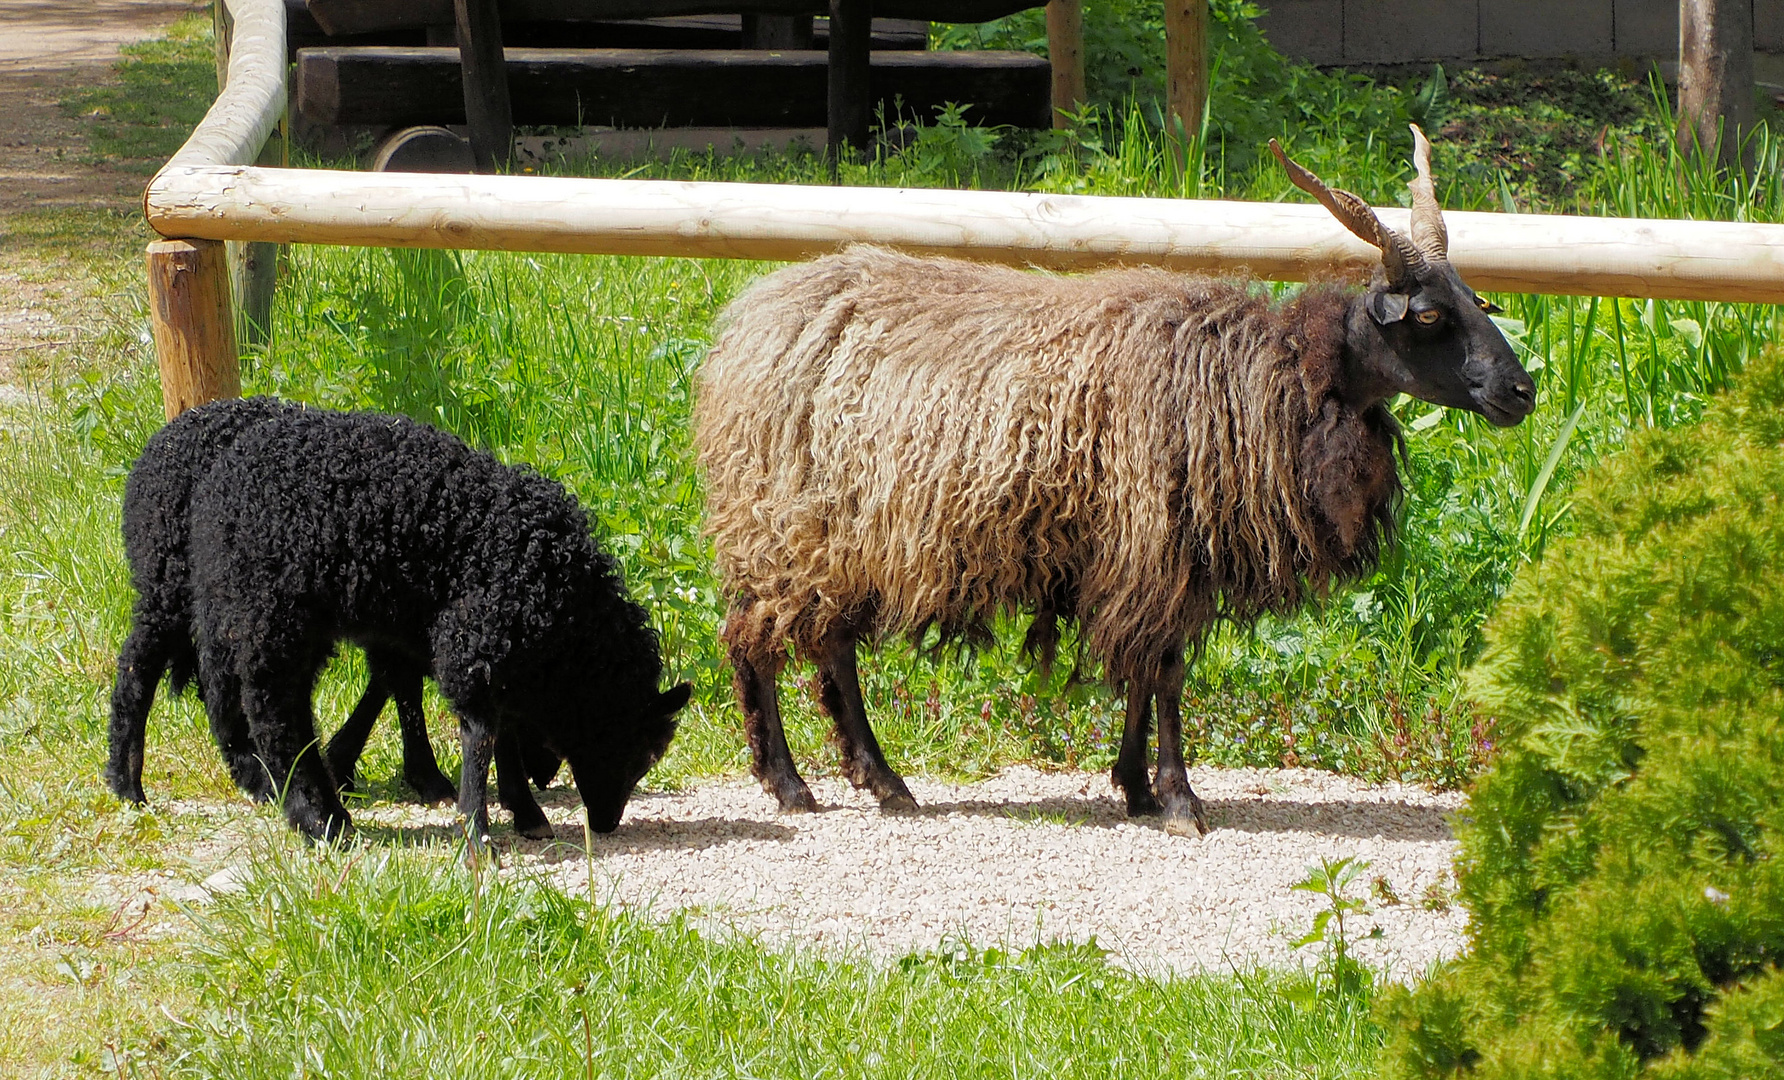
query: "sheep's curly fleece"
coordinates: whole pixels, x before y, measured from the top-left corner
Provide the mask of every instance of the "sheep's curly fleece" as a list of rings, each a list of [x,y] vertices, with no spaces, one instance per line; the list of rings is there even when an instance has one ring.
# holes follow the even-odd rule
[[[807,656],[838,619],[880,632],[982,641],[996,612],[1017,609],[1079,617],[1084,646],[1117,685],[1150,672],[1169,651],[1197,641],[1213,621],[1290,610],[1335,580],[1366,572],[1391,536],[1399,431],[1384,407],[1355,411],[1343,401],[1342,334],[1354,290],[1315,285],[1279,307],[1247,284],[1138,268],[1064,277],[859,247],[766,277],[732,303],[699,379],[695,425],[719,575],[735,603],[726,636],[756,654],[789,640]]]

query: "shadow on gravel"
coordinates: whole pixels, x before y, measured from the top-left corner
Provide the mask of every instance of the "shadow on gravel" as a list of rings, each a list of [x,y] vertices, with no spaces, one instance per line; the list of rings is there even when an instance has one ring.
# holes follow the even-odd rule
[[[1308,832],[1322,835],[1370,838],[1378,836],[1387,841],[1450,841],[1454,836],[1445,820],[1446,810],[1434,807],[1420,807],[1397,803],[1333,801],[1318,804],[1264,798],[1236,800],[1205,800],[1210,822],[1215,828],[1254,832]]]

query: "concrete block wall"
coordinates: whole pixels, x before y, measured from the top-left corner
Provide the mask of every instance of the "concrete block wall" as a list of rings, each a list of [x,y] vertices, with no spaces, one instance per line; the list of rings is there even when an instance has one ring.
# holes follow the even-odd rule
[[[1678,0],[1262,0],[1267,12],[1259,23],[1277,50],[1320,64],[1385,64],[1440,60],[1463,61],[1503,57],[1676,58],[1678,47]],[[1755,49],[1763,52],[1784,53],[1784,0],[1753,0]]]

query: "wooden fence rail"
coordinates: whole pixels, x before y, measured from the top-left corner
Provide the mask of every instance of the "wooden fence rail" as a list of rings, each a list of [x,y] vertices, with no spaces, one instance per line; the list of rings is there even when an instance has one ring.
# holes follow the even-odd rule
[[[1152,263],[1188,270],[1243,272],[1273,280],[1300,280],[1338,265],[1371,262],[1376,255],[1316,205],[1065,196],[1015,193],[298,170],[251,166],[283,103],[283,53],[281,0],[226,0],[236,21],[229,84],[190,142],[152,179],[144,199],[148,221],[164,237],[204,242],[237,241],[762,259],[799,259],[862,241],[916,251],[1065,269],[1120,263]],[[1448,214],[1451,260],[1481,290],[1784,303],[1784,225],[1456,212]],[[168,413],[232,390],[211,373],[234,366],[192,353],[218,338],[198,328],[158,328],[156,341],[197,342],[161,362],[194,367],[180,390],[164,382]],[[150,273],[152,291],[183,273],[210,273],[220,261],[187,258],[184,269]],[[158,299],[150,307],[159,320],[209,309]],[[1385,207],[1380,213],[1390,225],[1406,228],[1406,210]]]

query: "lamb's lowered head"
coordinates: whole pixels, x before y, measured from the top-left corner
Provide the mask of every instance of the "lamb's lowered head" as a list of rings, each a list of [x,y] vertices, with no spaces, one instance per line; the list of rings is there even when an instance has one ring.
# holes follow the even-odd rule
[[[1465,284],[1447,258],[1448,236],[1430,174],[1430,145],[1418,125],[1412,125],[1416,176],[1409,186],[1413,197],[1410,238],[1386,226],[1363,199],[1345,190],[1328,188],[1318,177],[1288,158],[1274,139],[1269,145],[1295,185],[1313,195],[1354,234],[1381,249],[1382,261],[1367,289],[1355,299],[1346,321],[1345,355],[1351,367],[1344,382],[1353,406],[1363,410],[1400,392],[1435,404],[1475,412],[1498,426],[1514,426],[1534,409],[1534,383],[1489,315],[1499,310]]]

